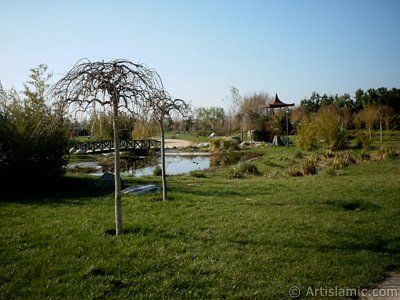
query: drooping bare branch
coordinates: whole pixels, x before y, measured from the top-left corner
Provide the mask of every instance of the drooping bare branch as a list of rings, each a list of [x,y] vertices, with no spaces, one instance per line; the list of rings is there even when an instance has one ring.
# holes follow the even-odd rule
[[[120,163],[119,118],[121,111],[135,112],[139,107],[148,105],[147,102],[151,102],[152,96],[164,92],[161,79],[155,71],[143,65],[133,63],[127,60],[115,60],[107,62],[92,62],[85,59],[80,61],[59,81],[54,86],[51,91],[56,97],[60,99],[60,107],[67,110],[88,112],[91,108],[94,112],[96,104],[106,107],[113,112],[113,130],[115,153],[114,159],[115,185],[115,213],[116,235],[122,232],[121,192],[120,171]]]
[[[149,97],[157,91],[163,91],[163,87],[162,80],[156,72],[142,64],[133,63],[127,60],[114,60],[106,62],[92,62],[84,58],[76,64],[64,77],[53,86],[51,92],[60,99],[69,107],[73,106],[74,110],[80,110],[87,111],[95,102],[102,106],[114,105],[116,104],[119,109],[134,112],[141,105],[148,101]]]

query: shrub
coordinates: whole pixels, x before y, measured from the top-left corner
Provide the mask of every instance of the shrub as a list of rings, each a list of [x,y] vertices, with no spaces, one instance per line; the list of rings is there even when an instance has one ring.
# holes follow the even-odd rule
[[[265,141],[266,143],[268,136],[268,134],[264,127],[260,129],[255,129],[253,132],[253,140],[256,141]]]
[[[333,176],[339,176],[340,174],[340,169],[339,169],[335,166],[334,165],[330,166],[327,170],[327,174]]]
[[[341,123],[337,117],[327,110],[320,110],[316,115],[311,118],[304,118],[297,131],[296,144],[301,148],[307,151],[323,147],[333,150],[341,149],[346,144],[346,131],[341,128]]]
[[[246,174],[247,175],[261,175],[261,173],[258,168],[254,163],[245,162],[236,167],[232,168],[229,174],[228,175],[229,178],[244,178]]]
[[[203,172],[198,170],[193,170],[195,171],[191,171],[189,174],[193,177],[198,178],[205,178],[206,176]]]
[[[317,146],[317,144],[315,128],[309,118],[304,118],[301,124],[298,126],[296,138],[296,145],[302,149],[309,151],[315,149]]]
[[[228,178],[233,179],[239,179],[244,178],[244,174],[238,170],[239,169],[235,167],[231,169],[230,170],[228,174]]]
[[[370,158],[370,154],[366,149],[362,149],[360,154],[361,158],[361,159],[365,160],[369,160]]]
[[[48,104],[45,96],[45,92],[47,87],[46,81],[43,77],[48,67],[41,65],[36,69],[32,69],[31,81],[26,84],[23,93],[23,98],[14,90],[7,92],[0,87],[1,96],[0,119],[0,177],[6,177],[7,180],[15,180],[16,178],[26,184],[30,183],[34,184],[47,182],[47,180],[55,179],[64,174],[64,166],[67,161],[68,137],[66,124],[59,115],[52,111],[52,107]]]
[[[153,176],[161,176],[162,174],[162,169],[160,165],[158,165],[154,168],[153,172]]]
[[[320,110],[317,115],[313,119],[313,124],[316,129],[316,133],[318,141],[324,141],[320,144],[322,144],[329,149],[334,150],[341,149],[346,143],[346,131],[342,129],[340,121],[338,117],[334,115],[331,111],[327,110]]]
[[[357,162],[357,160],[354,154],[351,150],[347,150],[343,152],[342,152],[339,154],[340,158],[341,159],[344,166],[346,167]]]
[[[356,140],[357,147],[360,148],[367,150],[371,148],[372,142],[372,141],[368,135],[364,133],[358,133],[356,136],[355,140]]]
[[[292,177],[296,177],[303,176],[303,174],[299,169],[295,168],[292,168],[288,170],[288,175]]]
[[[399,157],[400,149],[397,149],[397,152],[396,149],[396,148],[385,145],[382,145],[377,151],[373,153],[373,159],[378,160],[389,158],[394,159]]]
[[[211,147],[212,151],[219,152],[225,152],[234,151],[239,149],[238,144],[236,141],[230,138],[213,138],[215,139],[211,139]]]
[[[252,175],[260,175],[260,171],[259,171],[257,166],[254,163],[246,162],[239,165],[239,171],[245,174]]]
[[[301,173],[304,175],[313,175],[317,174],[317,160],[314,158],[307,158],[302,164],[300,168]]]
[[[295,155],[294,153],[294,158],[300,159],[304,157],[303,153],[300,151],[296,151]]]

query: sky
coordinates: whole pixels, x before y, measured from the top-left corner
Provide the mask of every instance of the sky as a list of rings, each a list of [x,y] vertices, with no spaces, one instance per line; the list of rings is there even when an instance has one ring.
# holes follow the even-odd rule
[[[112,1],[76,0],[0,0],[0,81],[5,89],[14,88],[21,90],[29,75],[29,70],[44,62],[53,73],[53,81],[58,80],[70,70],[79,59],[86,58],[95,61],[122,59],[144,64],[158,72],[167,91],[175,98],[181,98],[196,107],[220,106],[227,109],[229,105],[230,87],[235,86],[243,97],[258,93],[267,93],[272,96],[277,93],[282,101],[297,104],[303,99],[310,97],[313,91],[329,95],[349,93],[353,97],[356,90],[383,87],[400,87],[400,1],[396,0],[180,0],[116,0]]]

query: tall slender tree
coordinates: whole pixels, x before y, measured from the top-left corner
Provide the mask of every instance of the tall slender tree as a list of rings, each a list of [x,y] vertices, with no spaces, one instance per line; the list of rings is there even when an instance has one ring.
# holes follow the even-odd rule
[[[153,113],[153,118],[158,122],[161,138],[161,159],[162,181],[163,201],[165,202],[167,199],[167,184],[166,179],[165,156],[165,122],[166,118],[170,117],[170,112],[175,111],[180,114],[184,117],[190,112],[190,106],[184,101],[180,99],[172,99],[168,93],[164,91],[161,91],[154,94],[151,98],[150,107]]]
[[[120,111],[136,112],[149,100],[151,95],[163,91],[162,81],[157,72],[141,64],[137,64],[126,60],[118,60],[95,62],[84,59],[79,61],[66,75],[53,86],[52,91],[55,95],[60,97],[62,108],[76,111],[80,110],[85,112],[92,111],[96,103],[111,111],[113,115],[113,130],[115,158],[114,160],[115,176],[115,217],[116,235],[122,234],[122,215],[121,192],[120,169],[120,148],[119,127]]]

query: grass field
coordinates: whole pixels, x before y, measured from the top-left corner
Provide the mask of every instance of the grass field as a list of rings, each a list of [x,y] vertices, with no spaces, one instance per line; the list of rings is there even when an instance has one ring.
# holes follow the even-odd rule
[[[242,179],[230,179],[228,175],[232,167],[203,173],[203,177],[185,176],[168,177],[170,198],[168,203],[159,202],[160,195],[123,196],[123,218],[125,234],[118,237],[112,235],[114,224],[113,192],[94,192],[91,188],[94,178],[66,176],[62,185],[47,193],[0,196],[0,299],[87,298],[228,298],[289,299],[288,289],[294,285],[300,288],[304,296],[308,288],[348,288],[367,287],[381,279],[388,270],[400,268],[400,162],[397,158],[351,165],[341,170],[340,176],[332,176],[322,172],[315,176],[292,177],[284,175],[286,168],[299,163],[293,158],[297,151],[283,147],[266,149],[264,157],[254,161],[263,175],[255,176],[247,175]],[[125,179],[127,183],[141,184],[158,182],[159,178],[148,177],[135,179]]]

